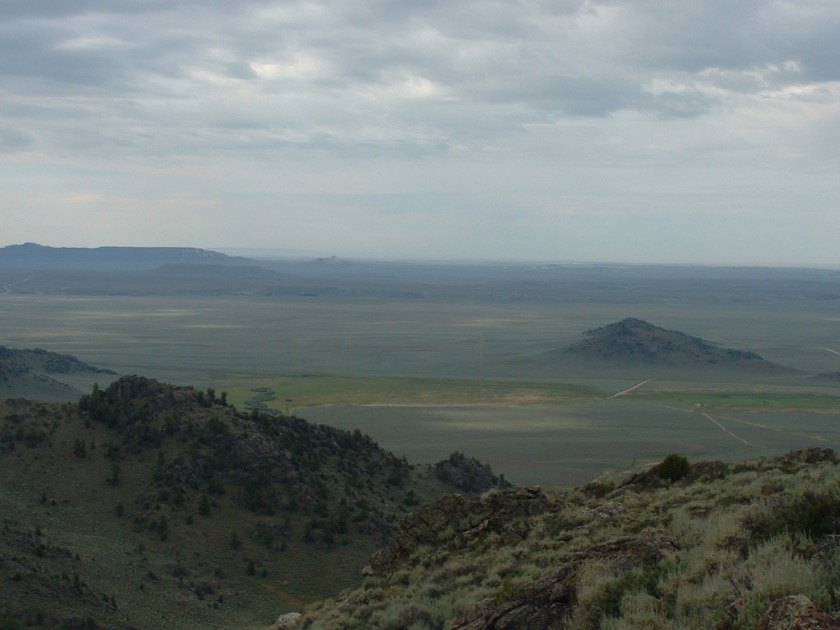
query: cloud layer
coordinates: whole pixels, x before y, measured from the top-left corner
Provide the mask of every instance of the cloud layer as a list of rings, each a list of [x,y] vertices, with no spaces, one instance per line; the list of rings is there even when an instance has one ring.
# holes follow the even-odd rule
[[[9,0],[0,7],[0,200],[7,243],[31,240],[57,245],[154,244],[308,249],[351,256],[553,259],[840,265],[833,236],[840,233],[838,158],[840,132],[840,5],[830,1],[669,1],[369,1],[361,3],[285,0],[244,2],[127,0],[117,3],[92,0],[32,2]]]

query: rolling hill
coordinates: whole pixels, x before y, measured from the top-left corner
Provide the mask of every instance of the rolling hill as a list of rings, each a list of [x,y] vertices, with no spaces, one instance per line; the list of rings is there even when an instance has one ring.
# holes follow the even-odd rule
[[[472,495],[503,484],[485,465],[458,453],[437,465],[414,466],[381,448],[366,435],[314,424],[293,416],[238,412],[226,402],[226,394],[170,385],[138,376],[126,376],[104,389],[95,387],[75,403],[39,403],[19,398],[0,401],[0,620],[39,627],[108,628],[230,628],[269,625],[279,614],[358,583],[366,558],[387,539],[401,516],[420,505],[456,491]]]
[[[86,390],[96,379],[111,381],[117,374],[107,369],[95,367],[81,361],[76,356],[55,353],[40,349],[16,349],[0,346],[0,397],[7,398],[18,397],[49,401],[77,400],[82,392],[77,386],[84,384]]]
[[[565,356],[579,360],[598,361],[614,365],[639,365],[665,367],[710,367],[783,372],[794,370],[767,361],[754,352],[725,348],[681,332],[665,329],[636,318],[627,318],[620,321],[585,332],[583,340],[561,351]]]

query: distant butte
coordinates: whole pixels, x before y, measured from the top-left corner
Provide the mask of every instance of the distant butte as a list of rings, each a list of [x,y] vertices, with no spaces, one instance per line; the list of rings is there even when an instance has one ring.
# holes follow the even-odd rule
[[[350,262],[346,260],[333,255],[334,256],[318,258],[313,262],[320,264],[334,265],[339,264],[347,264]]]
[[[767,361],[754,352],[726,348],[680,332],[661,328],[638,318],[627,318],[617,322],[585,332],[583,340],[567,348],[564,353],[580,358],[598,359],[614,363],[639,364],[670,366],[708,366],[712,365],[742,367],[771,366],[780,369],[787,369]]]

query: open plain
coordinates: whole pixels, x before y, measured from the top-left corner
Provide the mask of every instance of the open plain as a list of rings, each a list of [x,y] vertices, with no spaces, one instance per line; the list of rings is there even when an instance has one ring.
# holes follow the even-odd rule
[[[432,462],[459,450],[486,461],[514,483],[560,486],[582,483],[599,475],[631,470],[673,452],[696,458],[734,461],[775,454],[805,445],[840,446],[840,381],[831,376],[840,369],[840,274],[817,270],[738,270],[625,267],[589,271],[553,269],[537,277],[533,268],[499,271],[405,266],[383,281],[338,270],[333,282],[352,287],[363,277],[367,286],[405,287],[410,297],[385,297],[325,294],[299,295],[158,295],[7,293],[0,296],[0,336],[8,346],[66,353],[121,374],[140,374],[168,382],[226,391],[235,406],[272,408],[343,428],[363,430],[383,446],[415,462]],[[767,360],[794,369],[780,374],[727,370],[712,366],[661,367],[654,364],[611,364],[572,360],[561,353],[587,331],[630,316],[734,349],[757,353]],[[78,382],[83,391],[92,383]]]

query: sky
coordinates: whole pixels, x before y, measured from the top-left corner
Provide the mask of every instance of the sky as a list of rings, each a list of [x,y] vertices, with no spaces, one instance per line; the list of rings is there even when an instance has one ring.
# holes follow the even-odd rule
[[[176,246],[301,251],[349,258],[840,266],[840,3],[836,0],[423,0],[270,0],[2,0],[0,9],[0,246],[30,241],[53,246]]]

